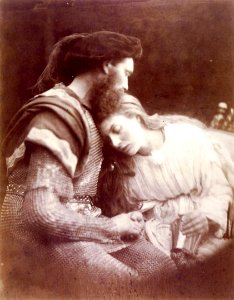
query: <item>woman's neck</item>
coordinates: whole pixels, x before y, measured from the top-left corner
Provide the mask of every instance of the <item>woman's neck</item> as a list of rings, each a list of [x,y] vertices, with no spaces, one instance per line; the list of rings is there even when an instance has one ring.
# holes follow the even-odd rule
[[[164,142],[164,135],[162,130],[160,129],[156,129],[158,130],[149,130],[148,135],[148,140],[152,148],[152,150],[156,150],[161,148]]]
[[[147,155],[151,154],[152,151],[157,150],[161,148],[164,142],[164,135],[162,130],[160,129],[155,130],[147,129],[146,132],[146,145],[141,148],[139,152],[139,154],[143,155]]]

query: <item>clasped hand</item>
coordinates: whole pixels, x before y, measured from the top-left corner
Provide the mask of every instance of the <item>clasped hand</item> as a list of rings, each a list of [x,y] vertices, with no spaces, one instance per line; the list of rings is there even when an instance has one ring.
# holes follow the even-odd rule
[[[181,218],[182,222],[181,230],[184,235],[188,235],[201,234],[207,233],[209,229],[209,225],[207,217],[198,209],[183,215]]]
[[[128,213],[123,213],[114,217],[112,217],[112,219],[117,226],[120,234],[122,238],[136,239],[140,236],[144,228],[144,220],[141,212],[137,211],[132,212]]]

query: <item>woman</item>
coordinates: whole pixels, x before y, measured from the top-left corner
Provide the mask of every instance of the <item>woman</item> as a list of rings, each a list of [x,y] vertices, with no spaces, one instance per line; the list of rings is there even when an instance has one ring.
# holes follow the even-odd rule
[[[220,159],[207,130],[199,121],[180,116],[148,116],[136,98],[125,94],[115,106],[110,107],[108,113],[106,107],[103,116],[101,105],[96,114],[96,121],[99,125],[99,129],[102,135],[115,151],[107,147],[99,188],[101,201],[100,205],[105,213],[110,216],[124,211],[139,210],[144,213],[145,221],[145,231],[148,239],[157,247],[169,255],[173,248],[184,248],[201,258],[205,257],[207,253],[207,244],[212,244],[211,253],[215,252],[219,242],[218,238],[222,237],[226,230],[228,205],[232,198],[232,190],[223,172]],[[215,239],[215,248],[212,243]]]

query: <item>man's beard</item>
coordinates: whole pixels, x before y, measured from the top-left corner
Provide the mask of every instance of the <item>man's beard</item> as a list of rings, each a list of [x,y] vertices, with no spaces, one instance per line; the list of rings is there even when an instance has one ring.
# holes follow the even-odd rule
[[[103,79],[103,78],[94,83],[94,84],[90,91],[90,102],[92,115],[94,120],[97,125],[101,123],[103,119],[104,119],[117,110],[120,104],[121,95],[123,94],[123,90],[118,90],[115,88],[116,80],[116,75],[114,74]]]

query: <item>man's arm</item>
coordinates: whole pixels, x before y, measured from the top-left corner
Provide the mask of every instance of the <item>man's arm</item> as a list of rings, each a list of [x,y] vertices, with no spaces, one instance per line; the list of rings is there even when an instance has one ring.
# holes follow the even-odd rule
[[[135,220],[130,214],[122,214],[112,218],[87,216],[80,214],[69,209],[62,204],[60,200],[65,197],[73,197],[73,186],[71,178],[57,159],[46,149],[37,145],[31,155],[28,174],[25,199],[23,206],[24,218],[34,232],[44,238],[56,239],[68,241],[85,241],[96,242],[102,244],[123,244],[121,237],[130,235],[135,238],[140,235],[143,227],[143,223]],[[143,219],[141,214],[137,217]]]
[[[62,197],[72,197],[73,193],[73,186],[71,178],[63,167],[52,153],[42,147],[36,146],[32,152],[28,172],[25,200],[23,205],[24,217],[27,221],[29,226],[39,234],[53,238],[67,240],[97,241],[101,243],[117,243],[121,242],[119,231],[115,223],[111,219],[105,218],[98,218],[79,214],[65,207],[60,201]]]

